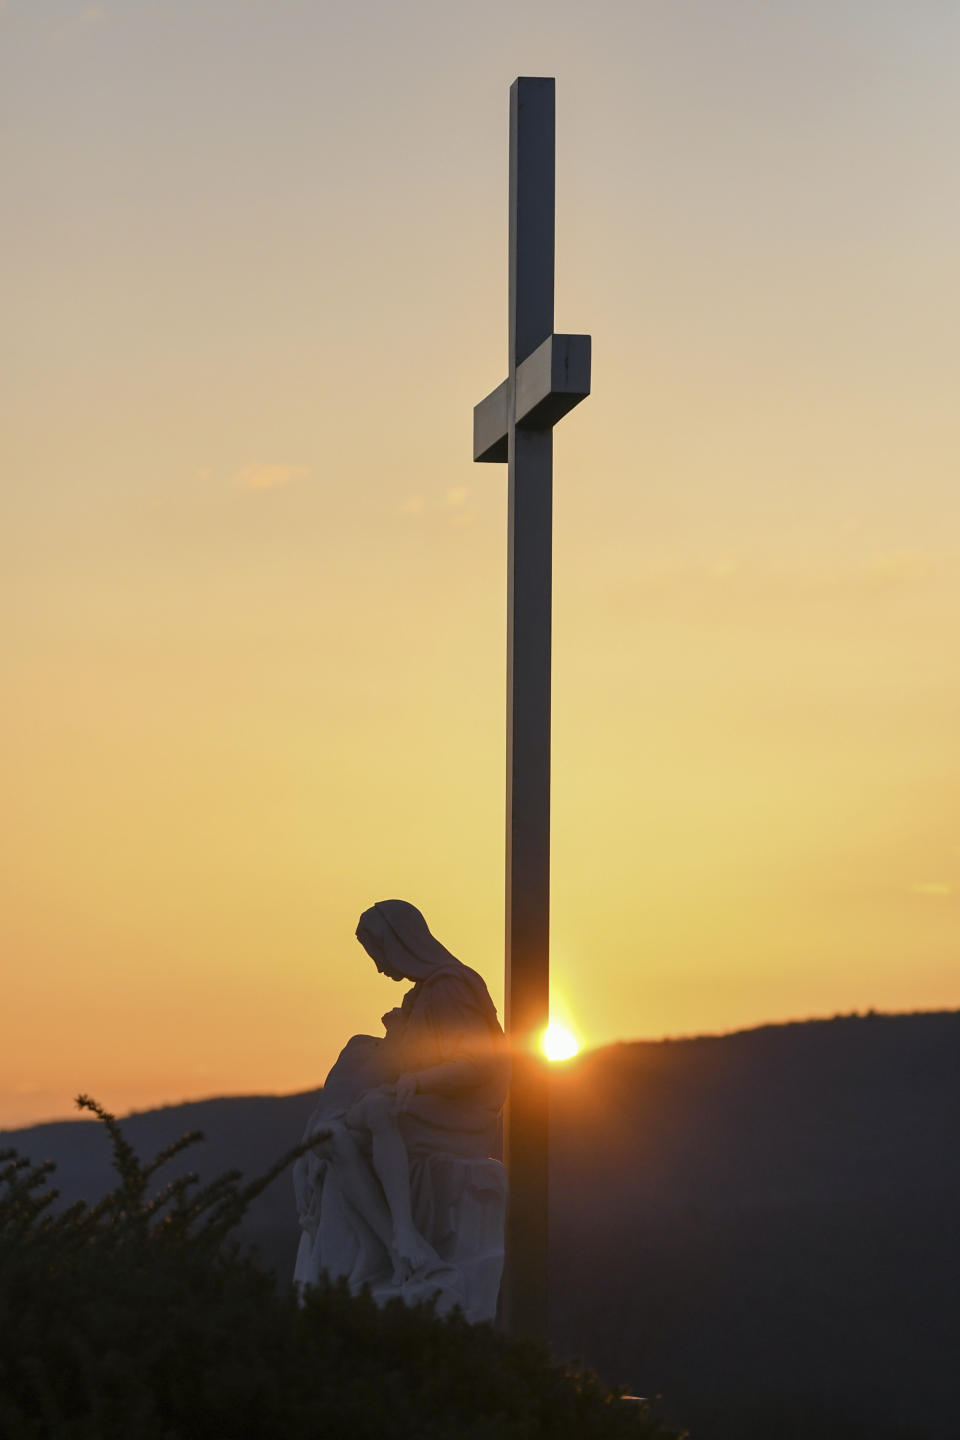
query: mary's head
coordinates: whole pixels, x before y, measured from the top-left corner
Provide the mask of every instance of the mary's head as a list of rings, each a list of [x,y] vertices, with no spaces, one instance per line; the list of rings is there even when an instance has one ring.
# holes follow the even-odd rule
[[[387,942],[388,926],[375,906],[361,914],[356,933],[356,937],[375,964],[379,972],[398,982],[408,977],[387,960]],[[391,952],[396,948],[391,946]]]
[[[390,899],[377,902],[361,915],[355,935],[381,972],[396,981],[409,980],[418,985],[443,978],[467,987],[474,1004],[489,1023],[500,1033],[495,1008],[483,980],[475,971],[463,964],[433,936],[421,911],[407,900]]]
[[[379,971],[394,980],[422,981],[442,969],[461,970],[460,962],[433,936],[421,911],[408,901],[390,899],[377,902],[361,915],[356,932],[357,938],[374,961]]]

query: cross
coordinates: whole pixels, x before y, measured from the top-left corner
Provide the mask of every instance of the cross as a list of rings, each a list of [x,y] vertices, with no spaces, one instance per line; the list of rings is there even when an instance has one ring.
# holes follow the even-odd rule
[[[513,1060],[513,1074],[504,1127],[504,1156],[509,1178],[502,1313],[510,1333],[546,1340],[548,1313],[548,1129],[547,1074],[539,1043],[549,1020],[550,775],[552,535],[552,425],[590,392],[591,337],[554,334],[555,130],[555,79],[520,77],[510,89],[509,209],[509,342],[507,379],[474,408],[474,461],[508,464],[508,604],[505,1019]]]

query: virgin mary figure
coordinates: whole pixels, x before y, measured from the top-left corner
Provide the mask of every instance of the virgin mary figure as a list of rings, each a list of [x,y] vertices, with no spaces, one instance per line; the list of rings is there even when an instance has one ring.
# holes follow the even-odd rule
[[[506,1187],[503,1167],[496,1158],[498,1119],[508,1088],[509,1066],[503,1033],[484,981],[433,937],[421,912],[407,901],[377,902],[360,917],[356,936],[381,973],[395,981],[413,981],[400,1006],[383,1016],[384,1036],[352,1036],[331,1070],[305,1136],[315,1144],[296,1164],[294,1175],[302,1232],[294,1279],[301,1285],[315,1283],[322,1273],[345,1277],[355,1293],[368,1285],[378,1301],[399,1295],[408,1302],[434,1297],[440,1310],[459,1305],[470,1320],[494,1318],[502,1266]]]

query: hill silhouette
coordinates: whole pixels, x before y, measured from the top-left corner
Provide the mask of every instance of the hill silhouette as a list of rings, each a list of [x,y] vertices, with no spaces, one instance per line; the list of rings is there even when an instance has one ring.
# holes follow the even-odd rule
[[[692,1428],[694,1440],[744,1440],[751,1436],[827,1440],[949,1440],[960,1435],[956,1401],[960,1342],[960,1012],[854,1016],[768,1027],[727,1036],[621,1044],[593,1052],[552,1072],[552,1340],[557,1353],[579,1357],[640,1394],[663,1394],[665,1413]],[[258,1175],[299,1137],[317,1095],[210,1099],[135,1115],[124,1126],[137,1151],[148,1156],[189,1128],[204,1129],[208,1143],[182,1163],[208,1179],[229,1167]],[[96,1198],[110,1186],[109,1154],[98,1126],[67,1120],[0,1135],[35,1160],[54,1159],[63,1201]],[[267,1263],[289,1276],[298,1239],[291,1188],[282,1178],[253,1205],[245,1230]]]

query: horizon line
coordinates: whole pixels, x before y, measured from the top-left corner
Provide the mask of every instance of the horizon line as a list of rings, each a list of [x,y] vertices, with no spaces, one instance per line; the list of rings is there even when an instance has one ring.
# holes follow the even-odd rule
[[[584,1047],[569,1061],[562,1062],[565,1069],[590,1055],[621,1046],[693,1043],[697,1041],[729,1038],[767,1030],[854,1020],[918,1018],[940,1016],[960,1016],[960,1007],[950,1008],[903,1010],[880,1010],[871,1007],[865,1010],[840,1011],[830,1015],[816,1015],[785,1020],[775,1020],[724,1030],[615,1039],[596,1046]],[[116,1117],[121,1121],[177,1108],[235,1100],[281,1100],[315,1093],[323,1089],[321,1085],[290,1091],[259,1091],[221,1092],[166,1101],[140,1109],[133,1108]],[[0,1126],[0,1137],[57,1124],[97,1124],[96,1117],[84,1114],[61,1114],[12,1126]]]

